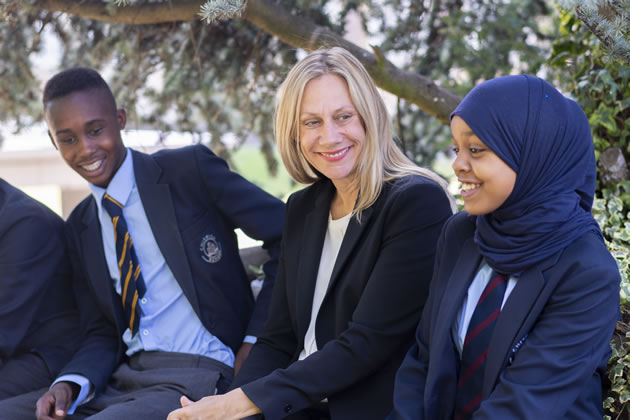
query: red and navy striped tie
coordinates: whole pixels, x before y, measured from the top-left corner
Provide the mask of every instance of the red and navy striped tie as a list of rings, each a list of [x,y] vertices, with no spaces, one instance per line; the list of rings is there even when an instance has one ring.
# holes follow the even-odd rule
[[[103,197],[102,204],[112,219],[114,230],[115,245],[121,284],[121,294],[122,302],[129,328],[133,337],[139,328],[139,322],[141,314],[141,310],[137,300],[144,295],[146,289],[140,267],[126,223],[122,213],[122,204],[106,193]]]
[[[491,279],[479,299],[469,325],[463,346],[461,363],[455,401],[455,414],[452,420],[468,420],[479,406],[482,400],[482,389],[484,373],[489,344],[495,324],[500,312],[507,284],[506,276],[493,272]]]

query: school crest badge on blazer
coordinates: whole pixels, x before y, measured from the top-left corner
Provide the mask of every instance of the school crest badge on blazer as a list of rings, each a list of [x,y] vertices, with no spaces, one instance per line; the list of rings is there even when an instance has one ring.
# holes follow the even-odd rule
[[[202,239],[200,246],[200,250],[202,254],[202,259],[209,263],[216,263],[221,259],[222,255],[222,248],[220,242],[216,239],[214,235],[205,235]]]

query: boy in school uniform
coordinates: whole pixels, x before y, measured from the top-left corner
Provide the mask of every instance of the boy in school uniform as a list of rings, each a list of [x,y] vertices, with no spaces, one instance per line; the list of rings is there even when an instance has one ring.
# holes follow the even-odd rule
[[[84,337],[80,348],[47,392],[11,399],[0,407],[13,418],[31,417],[37,395],[36,412],[39,419],[85,418],[112,419],[164,419],[169,412],[178,406],[182,393],[195,401],[210,392],[225,392],[234,373],[245,358],[264,322],[276,269],[284,214],[283,203],[229,170],[225,162],[201,145],[162,151],[149,155],[125,148],[120,133],[126,122],[126,111],[117,108],[111,90],[95,70],[84,68],[73,68],[59,73],[47,82],[43,96],[44,111],[51,139],[66,163],[89,183],[92,193],[74,209],[66,224],[73,264],[75,291],[80,307]],[[263,267],[266,277],[263,288],[255,302],[239,254],[235,230],[237,226],[253,238],[261,240],[270,257]]]
[[[48,208],[11,185],[0,178],[0,400],[48,386],[55,376],[71,357],[78,344],[78,337],[74,337],[79,321],[73,295],[66,292],[71,283],[69,261],[64,241],[64,221]]]

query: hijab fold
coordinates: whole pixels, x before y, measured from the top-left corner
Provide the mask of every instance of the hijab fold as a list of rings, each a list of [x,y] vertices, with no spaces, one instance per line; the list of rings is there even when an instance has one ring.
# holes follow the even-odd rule
[[[587,118],[577,103],[565,97],[543,79],[525,75],[500,77],[482,83],[470,91],[450,116],[459,115],[486,145],[517,173],[514,189],[505,202],[495,211],[477,217],[475,239],[481,253],[492,268],[503,273],[519,273],[564,249],[587,231],[593,230],[602,233],[591,214],[596,178],[596,168],[592,137]]]

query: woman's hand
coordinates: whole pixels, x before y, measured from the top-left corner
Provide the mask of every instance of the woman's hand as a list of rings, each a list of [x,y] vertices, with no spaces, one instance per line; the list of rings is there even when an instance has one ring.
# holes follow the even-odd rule
[[[196,402],[193,402],[183,395],[180,400],[182,408],[172,411],[166,420],[224,420],[239,419],[256,414],[261,413],[260,409],[238,388],[223,395],[211,396],[205,397]]]

